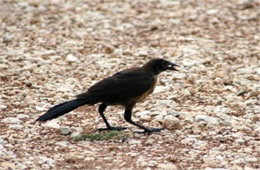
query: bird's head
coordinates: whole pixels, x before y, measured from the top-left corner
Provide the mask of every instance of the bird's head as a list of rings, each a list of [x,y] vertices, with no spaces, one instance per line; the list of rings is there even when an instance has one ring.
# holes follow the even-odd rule
[[[155,59],[153,59],[149,61],[145,64],[144,65],[143,67],[148,70],[154,74],[158,75],[159,74],[164,71],[169,70],[179,71],[175,68],[179,66],[178,65],[169,61],[165,60],[166,59],[157,58]]]

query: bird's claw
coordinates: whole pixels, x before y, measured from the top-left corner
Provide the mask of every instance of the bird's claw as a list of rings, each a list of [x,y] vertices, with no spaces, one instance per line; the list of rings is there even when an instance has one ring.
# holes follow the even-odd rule
[[[96,129],[99,131],[121,131],[127,129],[126,127],[114,127],[110,126],[112,127],[102,128]]]
[[[141,131],[136,131],[136,133],[143,134],[143,133],[147,133],[160,132],[162,130],[164,130],[164,128],[146,128],[145,130],[140,132]]]

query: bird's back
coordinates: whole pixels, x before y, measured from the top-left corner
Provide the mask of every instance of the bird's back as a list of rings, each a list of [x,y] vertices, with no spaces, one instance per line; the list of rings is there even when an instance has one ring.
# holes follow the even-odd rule
[[[125,105],[130,104],[134,104],[139,101],[143,99],[153,91],[156,82],[156,78],[147,73],[147,71],[141,67],[136,68],[128,69],[117,73],[110,77],[104,79],[98,82],[89,88],[88,91],[77,96],[77,98],[82,99],[91,97],[96,100],[96,103],[101,102],[105,103],[109,105],[118,104]]]

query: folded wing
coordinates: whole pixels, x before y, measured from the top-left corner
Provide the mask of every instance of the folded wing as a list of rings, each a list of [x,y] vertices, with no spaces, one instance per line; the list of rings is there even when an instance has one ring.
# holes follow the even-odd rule
[[[128,101],[128,99],[133,98],[140,96],[146,92],[152,87],[153,81],[151,77],[147,74],[144,72],[139,71],[135,72],[124,71],[118,73],[99,82],[90,87],[88,91],[77,96],[77,98],[82,98],[82,99],[91,97],[92,98],[97,100],[97,102],[103,102],[114,103]]]

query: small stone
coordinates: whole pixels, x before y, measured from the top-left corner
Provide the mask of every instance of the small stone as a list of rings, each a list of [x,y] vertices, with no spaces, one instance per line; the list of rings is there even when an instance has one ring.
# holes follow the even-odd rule
[[[241,158],[237,158],[232,161],[232,164],[245,164],[246,160],[245,162],[245,159],[240,157]]]
[[[73,134],[72,132],[70,136],[73,138],[80,136],[80,132],[73,132]]]
[[[181,127],[180,120],[177,118],[171,115],[172,116],[166,116],[163,122],[163,127],[167,129],[173,130],[175,129],[179,129]]]
[[[142,142],[139,140],[133,139],[129,139],[128,142],[128,144],[133,145],[140,144]]]
[[[242,96],[247,92],[246,89],[241,89],[237,94],[237,96]]]
[[[258,162],[259,164],[258,160],[259,162],[258,158],[254,157],[245,157],[246,162],[255,163],[253,162]]]
[[[212,124],[213,125],[218,124],[218,120],[215,118],[205,115],[197,115],[194,120],[195,122],[204,121],[208,124]]]
[[[68,141],[60,141],[55,143],[57,144],[55,145],[58,145],[64,147],[68,147],[69,143]]]
[[[252,153],[253,149],[249,147],[247,147],[242,150],[246,153]]]
[[[141,111],[143,112],[138,112],[137,111],[136,116],[140,117],[141,120],[150,120],[151,118],[149,114],[150,114],[150,111]]]
[[[0,144],[6,144],[7,142],[7,141],[1,138],[0,139]]]
[[[231,126],[231,123],[225,120],[220,120],[220,124],[226,126]]]
[[[218,13],[220,11],[216,9],[211,9],[207,11],[207,14],[210,15],[214,15]]]
[[[32,85],[33,84],[29,81],[26,81],[25,83],[26,87],[31,87]]]
[[[240,9],[244,10],[249,8],[253,8],[254,7],[253,2],[252,0],[241,0],[240,3]]]
[[[49,121],[41,126],[51,128],[58,129],[60,128],[60,126],[57,121],[58,120],[51,120],[53,121]]]
[[[0,108],[2,110],[4,110],[8,107],[6,105],[2,104],[1,103]]]
[[[148,54],[147,50],[143,49],[140,50],[134,54],[137,56],[147,56]]]
[[[190,145],[198,141],[197,140],[196,138],[192,136],[189,136],[185,138],[180,142],[183,144]]]
[[[179,118],[181,115],[181,113],[173,111],[169,112],[168,113],[168,114],[173,116],[177,118]]]
[[[155,161],[151,160],[147,162],[147,166],[152,167],[156,166],[158,163]]]
[[[36,106],[35,107],[37,111],[42,111],[46,110],[44,107]]]
[[[71,129],[68,127],[61,127],[60,130],[61,134],[64,135],[69,135],[71,133]]]
[[[182,62],[183,65],[187,67],[190,67],[196,65],[198,62],[194,60],[184,59]],[[196,53],[195,51],[194,53]]]
[[[154,91],[154,94],[158,93],[162,93],[168,91],[169,90],[168,87],[164,86],[162,86],[158,85],[158,87],[157,85]]]
[[[199,149],[202,150],[207,149],[208,143],[209,142],[198,140],[193,144],[193,146],[195,149]]]
[[[216,139],[220,142],[225,142],[229,140],[231,140],[231,138],[226,136],[218,135],[217,134]]]
[[[237,139],[235,142],[239,144],[241,144],[245,143],[245,140],[241,139]]]
[[[176,165],[168,163],[169,164],[159,164],[158,167],[159,169],[168,170],[178,170],[178,167]]]
[[[9,128],[15,130],[20,130],[24,128],[22,125],[17,125],[13,124],[15,125],[10,125]]]
[[[40,156],[38,157],[39,161],[38,163],[41,164],[45,164],[46,163],[51,166],[53,166],[53,165],[55,162],[56,161],[51,158],[48,158],[44,156]]]
[[[79,59],[72,54],[68,54],[66,58],[66,61],[71,62],[77,62],[78,60]]]
[[[257,91],[251,91],[247,97],[246,96],[246,100],[250,99],[252,97],[258,97],[260,95],[260,91],[256,90]]]
[[[174,75],[174,79],[178,79],[183,80],[187,77],[187,74],[178,72],[175,72]]]
[[[106,54],[110,54],[113,53],[114,49],[115,51],[114,47],[108,44],[105,44],[104,46],[104,50]]]
[[[3,145],[0,144],[0,150],[2,151],[6,150]]]
[[[217,155],[219,156],[216,156],[216,159],[220,161],[223,161],[224,159],[225,158],[221,155]]]
[[[2,168],[5,169],[15,169],[15,164],[10,162],[2,162],[1,165]]]
[[[2,37],[3,43],[7,44],[11,42],[13,38],[11,35],[8,35],[6,34]]]
[[[171,162],[177,162],[179,159],[180,158],[176,155],[169,155],[171,156],[167,157],[167,160]]]
[[[8,117],[6,118],[5,118],[1,121],[5,123],[16,124],[18,124],[22,121],[18,119],[13,117]]]
[[[238,74],[250,74],[254,72],[254,70],[252,68],[248,67],[244,68],[242,68],[238,70]]]
[[[43,169],[51,169],[51,166],[45,163],[46,164],[42,164],[41,167]]]
[[[24,114],[19,114],[15,117],[22,120],[25,119],[29,119],[30,117],[28,115]]]
[[[238,165],[234,165],[230,167],[230,169],[235,170],[244,170],[244,168]]]

